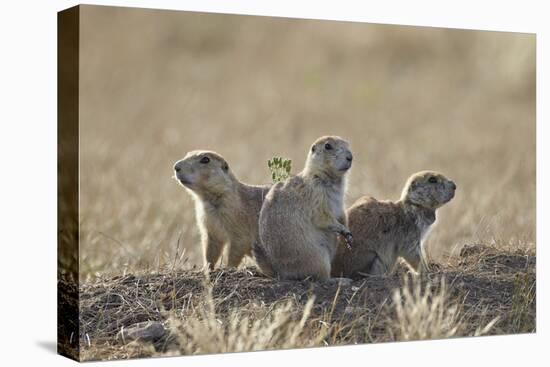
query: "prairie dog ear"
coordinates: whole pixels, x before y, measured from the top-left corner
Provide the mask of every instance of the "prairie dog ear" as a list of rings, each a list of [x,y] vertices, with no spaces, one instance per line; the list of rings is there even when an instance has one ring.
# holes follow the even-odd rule
[[[315,145],[316,144],[312,145],[311,150],[311,152],[315,152]]]
[[[229,167],[228,168],[228,163],[224,161],[223,163],[222,161],[222,168],[224,171],[228,171]]]

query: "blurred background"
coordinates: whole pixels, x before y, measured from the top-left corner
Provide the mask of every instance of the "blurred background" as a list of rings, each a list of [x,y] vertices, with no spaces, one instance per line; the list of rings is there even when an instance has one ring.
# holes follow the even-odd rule
[[[458,184],[457,197],[438,212],[438,222],[427,241],[428,255],[437,260],[453,254],[465,244],[481,243],[499,246],[518,247],[535,246],[535,35],[514,33],[382,25],[359,23],[89,6],[81,6],[80,132],[80,269],[83,280],[96,275],[155,269],[169,265],[179,268],[202,264],[202,254],[191,196],[171,178],[173,163],[193,149],[213,149],[224,156],[237,177],[247,183],[258,184],[271,182],[267,162],[274,154],[292,159],[294,174],[300,171],[311,143],[320,135],[335,134],[349,140],[355,157],[346,198],[347,207],[363,194],[396,201],[408,176],[421,169],[439,170]]]

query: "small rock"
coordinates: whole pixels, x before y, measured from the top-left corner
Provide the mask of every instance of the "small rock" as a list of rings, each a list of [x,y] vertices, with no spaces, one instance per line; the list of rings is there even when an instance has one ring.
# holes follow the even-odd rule
[[[347,314],[352,314],[354,311],[354,307],[348,306],[346,307],[345,308],[344,313]]]
[[[330,284],[334,284],[345,287],[349,286],[352,284],[353,280],[349,278],[341,277],[336,277],[328,279],[328,283]]]
[[[121,331],[117,334],[117,338],[125,343],[136,340],[147,342],[154,342],[162,338],[166,334],[166,330],[161,322],[155,321],[147,321],[134,324],[126,328],[121,329]]]

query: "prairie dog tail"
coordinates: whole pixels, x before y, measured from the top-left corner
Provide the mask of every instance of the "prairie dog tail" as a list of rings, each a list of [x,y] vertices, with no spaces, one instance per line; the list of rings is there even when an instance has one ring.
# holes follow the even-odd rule
[[[263,274],[271,278],[275,277],[275,273],[270,262],[265,250],[261,244],[259,239],[253,244],[252,249],[253,255],[257,265]]]

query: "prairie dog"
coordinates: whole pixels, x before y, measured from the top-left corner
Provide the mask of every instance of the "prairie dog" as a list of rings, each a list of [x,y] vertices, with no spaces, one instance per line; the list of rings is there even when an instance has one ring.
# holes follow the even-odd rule
[[[191,194],[194,200],[197,221],[201,235],[201,239],[204,252],[205,262],[212,270],[220,257],[225,245],[229,244],[228,258],[227,263],[229,267],[237,267],[245,255],[250,255],[252,246],[258,235],[258,218],[263,199],[270,186],[254,186],[241,183],[233,174],[224,158],[220,155],[211,151],[192,151],[174,165],[175,177]]]
[[[336,136],[325,136],[315,141],[309,152],[305,167],[301,173],[273,186],[267,194],[260,213],[259,226],[259,241],[254,244],[253,252],[260,270],[267,276],[283,279],[304,279],[308,277],[318,280],[326,280],[330,278],[331,262],[336,252],[338,241],[337,234],[344,236],[350,243],[352,239],[350,232],[347,228],[343,200],[345,185],[345,177],[352,164],[352,154],[346,141]]]
[[[336,276],[342,275],[355,277],[361,274],[382,275],[392,271],[398,258],[401,257],[417,272],[425,271],[427,266],[422,243],[436,219],[436,210],[454,197],[456,188],[455,183],[439,173],[431,171],[422,171],[411,176],[404,187],[400,200],[396,202],[386,201],[379,201],[371,197],[363,197],[356,201],[347,211],[349,228],[354,235],[354,245],[351,251],[340,245],[334,261],[332,274]]]

